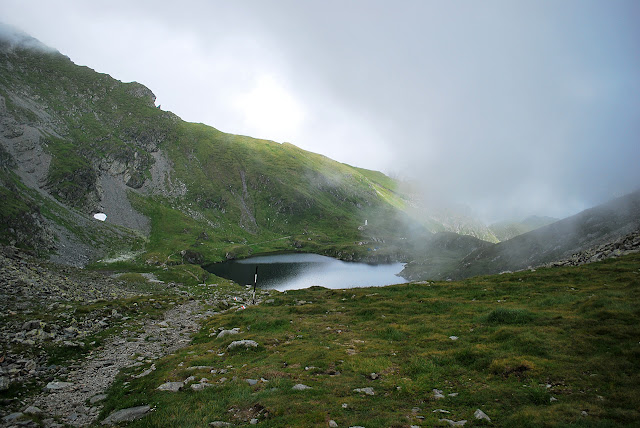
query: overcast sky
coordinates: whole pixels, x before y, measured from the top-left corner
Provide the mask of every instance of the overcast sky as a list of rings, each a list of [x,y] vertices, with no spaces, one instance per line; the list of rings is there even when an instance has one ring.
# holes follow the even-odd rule
[[[157,103],[188,121],[202,122],[227,132],[291,143],[343,162],[419,181],[426,193],[467,205],[485,221],[536,214],[563,217],[640,187],[640,2],[636,0],[494,1],[367,1],[197,0],[167,1],[63,1],[1,0],[0,18],[55,48],[76,62],[124,81],[137,81],[149,87],[157,96]]]

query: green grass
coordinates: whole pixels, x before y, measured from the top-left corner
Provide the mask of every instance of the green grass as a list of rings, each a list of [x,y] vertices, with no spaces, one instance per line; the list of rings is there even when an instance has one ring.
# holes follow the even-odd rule
[[[157,410],[131,426],[206,426],[210,421],[221,420],[243,425],[255,416],[266,427],[325,426],[330,418],[342,426],[447,426],[438,419],[469,420],[467,426],[482,426],[472,415],[479,407],[492,418],[492,426],[636,426],[640,416],[640,307],[640,255],[574,268],[550,269],[450,282],[342,290],[315,288],[276,294],[271,303],[215,316],[206,321],[190,346],[160,361],[154,373],[140,381],[123,374],[111,391],[103,416],[116,409],[139,404],[153,404]],[[168,380],[184,380],[190,373],[215,385],[197,393],[189,388],[177,393],[160,392],[154,388]],[[255,339],[260,345],[256,350],[227,352],[226,347],[237,339]],[[220,327],[241,329],[243,334],[218,340],[208,335]],[[225,374],[185,370],[198,364],[228,370]],[[309,391],[294,391],[290,388],[299,382],[312,387]],[[364,387],[373,387],[375,396],[352,391]],[[250,387],[244,380],[248,378],[269,380]],[[442,390],[446,398],[435,400],[432,389]],[[432,412],[437,408],[452,412],[443,416]]]

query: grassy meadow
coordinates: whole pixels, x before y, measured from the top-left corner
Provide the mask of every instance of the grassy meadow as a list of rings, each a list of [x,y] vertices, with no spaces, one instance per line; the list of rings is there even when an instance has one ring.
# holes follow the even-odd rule
[[[374,288],[331,290],[318,287],[282,293],[271,291],[261,304],[207,318],[190,346],[155,362],[156,370],[146,377],[132,378],[146,366],[122,373],[111,389],[101,418],[118,409],[149,403],[155,410],[129,427],[203,427],[216,420],[247,426],[253,418],[263,427],[327,426],[331,419],[341,427],[357,426],[374,427],[449,426],[448,421],[467,420],[466,426],[538,427],[543,426],[636,426],[640,425],[640,254],[579,267],[546,269],[475,278],[457,282],[426,282]],[[155,388],[168,381],[183,381],[191,376],[195,377],[179,392],[160,391]],[[258,348],[228,351],[230,342],[244,339],[256,340]],[[220,329],[240,328],[241,334],[215,338]],[[189,387],[204,378],[209,386],[197,391]],[[475,419],[476,408],[485,412],[492,421]],[[311,389],[293,390],[296,384],[308,385]]]

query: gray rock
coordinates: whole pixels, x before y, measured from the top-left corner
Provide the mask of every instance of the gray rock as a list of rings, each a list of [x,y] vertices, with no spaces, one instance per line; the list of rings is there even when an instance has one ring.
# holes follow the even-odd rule
[[[22,329],[24,331],[29,331],[42,328],[45,325],[39,320],[31,320],[24,323],[23,322]]]
[[[0,391],[3,391],[8,389],[11,383],[11,382],[10,378],[4,376],[0,376]]]
[[[60,390],[69,387],[73,385],[74,384],[70,382],[54,381],[48,383],[45,388],[47,391],[51,391]]]
[[[190,385],[190,388],[195,391],[199,391],[205,389],[205,388],[213,386],[213,385],[206,383],[196,383],[198,384],[194,384]]]
[[[482,410],[478,409],[474,412],[474,417],[477,419],[482,420],[486,420],[489,422],[491,422],[491,420]]]
[[[442,395],[442,391],[437,389],[433,389],[434,398],[436,399],[440,399],[445,398],[443,394]]]
[[[41,409],[35,406],[28,406],[24,411],[25,414],[36,415],[42,414],[43,413]]]
[[[140,378],[148,375],[156,369],[155,364],[152,364],[149,368],[145,370],[141,373],[132,377],[136,378]]]
[[[2,418],[3,421],[7,423],[10,423],[15,421],[24,415],[22,412],[14,412],[16,413],[12,413]]]
[[[375,373],[371,373],[369,376],[371,380],[375,380],[379,378],[379,375]]]
[[[246,382],[250,385],[252,386],[257,384],[258,382],[258,380],[254,379],[246,379]]]
[[[252,340],[241,340],[239,341],[234,341],[230,344],[228,345],[227,350],[232,350],[236,348],[253,348],[258,347],[258,343]]]
[[[219,333],[218,334],[216,338],[219,339],[223,338],[226,336],[231,335],[235,335],[240,333],[240,329],[238,328],[232,328],[234,329],[227,330],[223,330]]]
[[[451,426],[464,426],[467,422],[466,420],[456,421],[455,421],[448,419],[439,419],[440,422],[445,422],[449,424]]]
[[[127,422],[139,419],[146,415],[150,410],[150,406],[147,405],[143,406],[139,406],[120,410],[112,413],[103,421],[102,420],[102,425],[113,425],[122,422]]]
[[[254,418],[250,420],[250,424],[253,425],[259,424],[257,423],[259,422],[258,419]]]
[[[297,384],[291,388],[294,390],[299,391],[310,389],[312,389],[312,388],[306,385],[302,384]]]
[[[371,395],[371,396],[375,395],[375,393],[372,387],[367,387],[365,388],[358,388],[353,390],[354,392],[363,393],[367,395]]]
[[[329,427],[332,428],[338,428],[338,424],[333,420],[330,420],[329,423]]]
[[[89,404],[94,404],[100,401],[106,400],[107,396],[106,394],[99,394],[90,398],[89,402],[91,403]]]
[[[185,383],[181,382],[166,382],[155,389],[162,391],[177,392],[183,388]]]

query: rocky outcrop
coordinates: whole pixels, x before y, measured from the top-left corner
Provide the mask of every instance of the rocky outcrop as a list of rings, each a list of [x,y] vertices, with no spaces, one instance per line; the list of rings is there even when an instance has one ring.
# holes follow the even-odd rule
[[[570,258],[545,264],[541,267],[576,266],[585,264],[636,253],[640,252],[640,230],[637,230],[613,242],[605,244],[577,253],[573,254]]]

